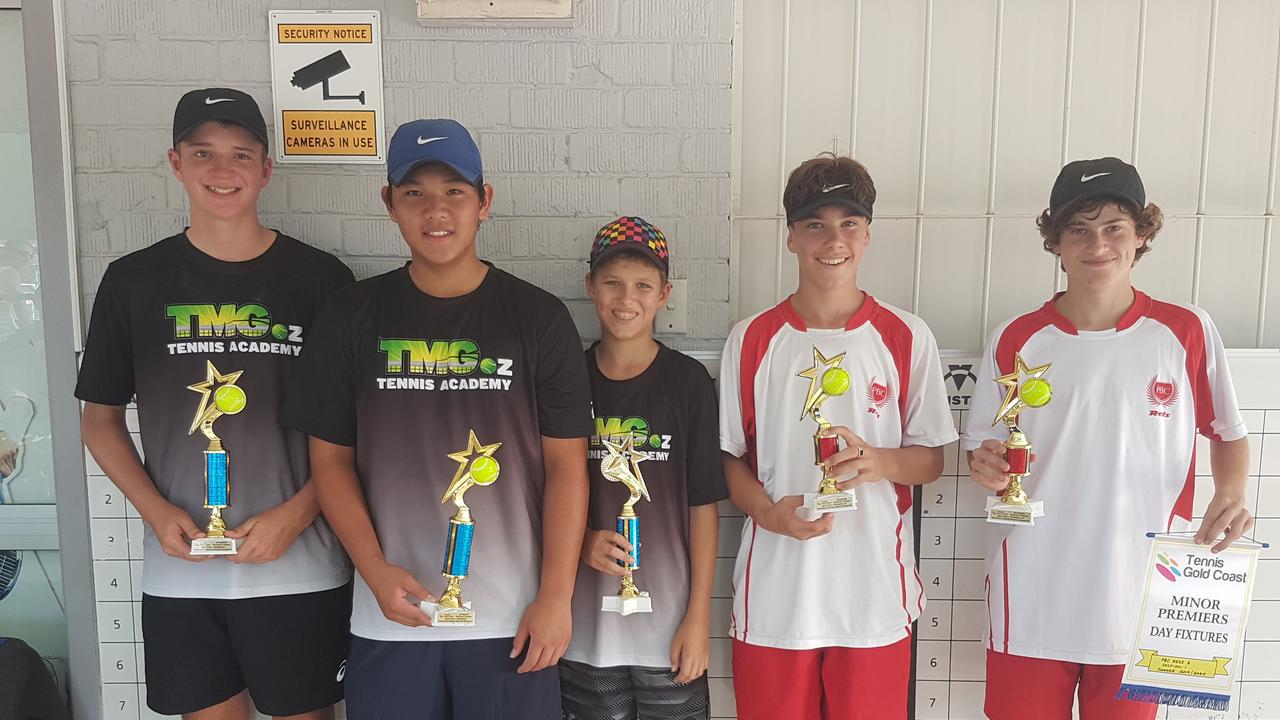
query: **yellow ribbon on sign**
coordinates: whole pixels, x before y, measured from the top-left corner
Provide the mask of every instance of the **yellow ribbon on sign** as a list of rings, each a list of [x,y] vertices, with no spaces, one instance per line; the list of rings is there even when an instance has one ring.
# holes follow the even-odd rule
[[[1136,666],[1148,668],[1152,672],[1204,678],[1212,678],[1219,675],[1229,675],[1226,666],[1232,658],[1218,657],[1211,659],[1198,659],[1161,655],[1155,650],[1140,649],[1142,657]]]

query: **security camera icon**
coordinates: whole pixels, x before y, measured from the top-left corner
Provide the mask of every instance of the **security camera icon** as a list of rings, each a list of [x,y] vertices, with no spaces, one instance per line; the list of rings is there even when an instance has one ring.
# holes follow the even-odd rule
[[[321,58],[295,71],[291,80],[291,84],[305,91],[318,84],[322,85],[323,100],[358,100],[363,106],[365,103],[365,93],[362,89],[357,95],[334,95],[330,94],[329,79],[350,69],[350,64],[341,49]]]

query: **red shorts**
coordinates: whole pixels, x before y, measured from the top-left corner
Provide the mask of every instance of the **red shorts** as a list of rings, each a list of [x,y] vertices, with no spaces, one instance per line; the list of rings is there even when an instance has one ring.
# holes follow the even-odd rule
[[[1040,720],[1070,720],[1078,686],[1080,720],[1154,720],[1159,705],[1116,699],[1123,675],[1125,665],[1094,665],[1019,656],[987,650],[985,712],[991,720],[1024,720],[1031,717]]]
[[[890,720],[907,717],[911,653],[910,636],[888,646],[865,648],[832,647],[807,650],[776,649],[733,641],[732,659],[734,688],[738,720]]]

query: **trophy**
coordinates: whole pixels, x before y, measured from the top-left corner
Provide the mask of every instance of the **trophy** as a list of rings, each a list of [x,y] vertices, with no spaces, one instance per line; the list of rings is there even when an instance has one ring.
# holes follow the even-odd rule
[[[986,500],[987,521],[991,523],[1034,526],[1034,518],[1044,516],[1043,502],[1029,499],[1021,484],[1022,479],[1030,474],[1032,445],[1016,423],[1019,413],[1025,408],[1041,408],[1052,400],[1052,387],[1043,377],[1053,363],[1048,363],[1035,367],[1028,367],[1020,354],[1016,354],[1014,371],[994,379],[1008,390],[991,425],[1003,422],[1011,433],[1005,443],[1010,482],[1000,497],[990,496]]]
[[[842,353],[827,359],[815,346],[813,350],[814,365],[796,375],[810,381],[801,420],[810,417],[819,425],[813,436],[814,441],[815,463],[823,472],[817,493],[804,493],[804,505],[814,513],[836,512],[856,509],[857,504],[854,492],[842,490],[838,487],[836,478],[826,461],[839,450],[839,437],[826,435],[832,425],[821,413],[821,407],[828,399],[846,394],[850,386],[849,372],[840,367],[846,353]]]
[[[648,491],[638,466],[648,455],[634,449],[634,436],[628,433],[622,443],[616,444],[602,438],[607,453],[601,462],[601,472],[609,481],[622,483],[629,491],[630,495],[616,519],[616,532],[626,538],[631,547],[632,562],[619,561],[626,571],[617,595],[602,597],[601,612],[617,612],[624,616],[634,613],[652,613],[650,594],[637,589],[633,579],[633,571],[640,567],[640,522],[632,506],[643,496],[645,500],[650,500]]]
[[[229,459],[220,439],[213,431],[213,423],[223,415],[236,415],[245,408],[246,393],[235,383],[245,371],[241,370],[223,375],[207,360],[206,380],[187,387],[201,395],[200,403],[188,434],[193,434],[198,428],[209,441],[205,454],[205,496],[204,505],[211,513],[205,537],[192,540],[190,555],[232,555],[237,553],[235,540],[225,537],[225,523],[220,512],[229,505]]]
[[[440,503],[452,500],[458,509],[449,522],[442,574],[449,580],[445,592],[436,602],[422,601],[420,605],[436,627],[455,627],[474,626],[476,615],[470,602],[464,602],[461,597],[460,580],[468,576],[475,526],[470,510],[462,497],[472,486],[487,486],[497,480],[500,470],[499,462],[491,456],[503,443],[480,445],[473,430],[469,430],[468,446],[465,450],[449,454],[449,458],[460,464]]]

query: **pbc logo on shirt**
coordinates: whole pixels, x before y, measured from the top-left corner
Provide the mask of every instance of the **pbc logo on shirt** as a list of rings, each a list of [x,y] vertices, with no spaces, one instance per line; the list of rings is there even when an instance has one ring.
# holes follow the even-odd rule
[[[1171,416],[1168,410],[1172,408],[1179,398],[1179,391],[1176,383],[1159,381],[1154,375],[1147,387],[1146,393],[1147,399],[1152,407],[1149,412],[1149,416],[1166,418]]]
[[[892,396],[892,392],[888,386],[878,383],[873,375],[872,381],[867,385],[866,397],[871,406],[866,410],[878,418],[880,418],[880,412],[888,403]]]

